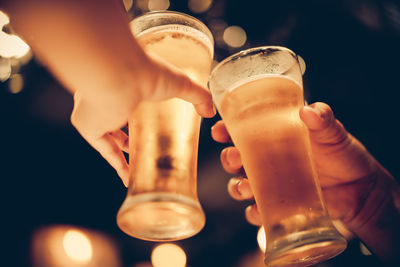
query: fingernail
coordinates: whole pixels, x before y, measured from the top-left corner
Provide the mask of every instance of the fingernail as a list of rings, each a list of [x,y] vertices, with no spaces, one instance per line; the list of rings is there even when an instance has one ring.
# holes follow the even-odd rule
[[[240,155],[237,150],[233,149],[234,148],[229,148],[227,151],[227,156],[228,164],[233,168],[240,168],[241,162]]]
[[[242,179],[232,178],[231,178],[230,182],[232,185],[232,187],[235,192],[238,196],[242,196],[242,194],[239,188],[240,185],[242,181],[240,180]]]

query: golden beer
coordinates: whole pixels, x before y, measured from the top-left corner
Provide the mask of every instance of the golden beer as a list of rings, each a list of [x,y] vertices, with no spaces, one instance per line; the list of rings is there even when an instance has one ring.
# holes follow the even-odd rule
[[[126,199],[119,212],[117,218],[118,225],[124,232],[141,239],[156,241],[176,240],[189,237],[200,231],[205,223],[205,216],[197,197],[197,161],[199,134],[201,119],[190,103],[175,98],[159,102],[142,102],[135,111],[129,120],[130,164],[130,182]],[[137,39],[146,52],[156,55],[179,68],[195,81],[206,86],[211,66],[213,54],[213,46],[211,34],[203,24],[195,19],[186,15],[174,12],[154,12],[132,21],[132,29]],[[151,21],[156,24],[148,28],[147,21]],[[144,30],[139,27],[144,24]],[[186,25],[179,24],[180,21]]]
[[[290,50],[285,50],[275,47],[269,51],[265,48],[259,51],[243,52],[232,60],[234,66],[230,72],[229,60],[224,61],[212,74],[210,84],[213,95],[220,93],[216,98],[219,112],[235,145],[239,149],[245,170],[252,188],[266,234],[266,256],[265,261],[267,266],[307,266],[331,258],[346,249],[346,241],[333,226],[324,205],[316,171],[312,158],[308,130],[299,117],[299,111],[304,102],[300,70],[297,66],[297,61]],[[220,78],[225,81],[218,84],[218,76],[231,75],[242,68],[250,75],[243,74],[242,78],[234,79]],[[221,85],[227,86],[223,94]],[[273,55],[267,60],[268,54]],[[251,69],[246,64],[252,64]]]

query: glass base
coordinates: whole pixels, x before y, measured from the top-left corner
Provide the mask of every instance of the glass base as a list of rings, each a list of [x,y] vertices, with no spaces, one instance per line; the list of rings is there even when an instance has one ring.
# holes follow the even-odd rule
[[[273,249],[267,247],[267,251],[265,259],[265,263],[267,267],[282,266],[294,266],[298,267],[303,266],[309,266],[327,260],[336,256],[345,250],[347,246],[347,242],[345,238],[340,235],[334,228],[327,228],[325,227],[296,233],[288,235],[280,240],[274,241]]]
[[[144,193],[141,194],[129,196],[124,202],[119,211],[117,217],[117,223],[121,230],[130,235],[137,238],[150,241],[171,241],[183,239],[190,237],[198,233],[205,226],[205,216],[199,202],[187,197],[169,193]]]

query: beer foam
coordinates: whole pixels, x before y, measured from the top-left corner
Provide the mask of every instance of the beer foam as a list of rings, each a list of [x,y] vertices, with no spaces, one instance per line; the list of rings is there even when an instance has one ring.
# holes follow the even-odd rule
[[[187,37],[191,38],[196,41],[207,49],[212,57],[213,57],[213,41],[204,33],[192,27],[179,24],[168,24],[170,25],[165,25],[153,27],[146,30],[136,35],[137,39],[144,35],[152,33],[164,33],[172,36],[173,37],[179,37],[179,33],[183,37]]]
[[[237,88],[241,87],[242,86],[247,83],[266,78],[280,78],[289,80],[293,82],[297,85],[302,89],[303,89],[303,86],[297,81],[290,77],[278,74],[258,74],[260,75],[256,75],[248,77],[245,79],[240,80],[234,83],[230,86],[226,92],[227,93],[231,92]]]

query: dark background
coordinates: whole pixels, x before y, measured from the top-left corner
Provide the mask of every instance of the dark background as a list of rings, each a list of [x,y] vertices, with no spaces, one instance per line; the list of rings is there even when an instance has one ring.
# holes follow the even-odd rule
[[[198,14],[189,11],[186,1],[172,1],[169,10],[181,11],[197,17],[210,26],[215,19],[223,20],[229,25],[240,25],[247,32],[247,43],[241,48],[233,49],[223,45],[217,45],[215,59],[220,60],[244,48],[263,45],[279,45],[288,47],[303,57],[308,67],[303,80],[308,103],[319,101],[328,103],[333,109],[337,117],[395,177],[399,178],[399,108],[398,97],[400,88],[398,81],[400,74],[400,5],[393,1],[262,1],[248,0],[244,1],[215,1],[207,12]],[[0,266],[30,266],[29,250],[32,234],[39,228],[56,224],[70,224],[97,230],[113,238],[118,246],[125,266],[133,266],[136,262],[149,260],[151,251],[155,244],[131,238],[120,231],[115,222],[116,214],[127,192],[113,169],[79,135],[69,123],[69,117],[72,107],[72,98],[34,58],[19,71],[25,77],[25,85],[21,93],[15,94],[9,93],[7,81],[0,84],[0,163],[2,243],[4,256],[0,257]],[[188,253],[188,266],[238,266],[245,256],[257,252],[256,228],[245,221],[243,211],[248,203],[240,203],[230,199],[226,191],[226,183],[230,177],[222,169],[219,163],[219,153],[223,146],[212,141],[209,128],[218,120],[218,117],[203,120],[199,153],[199,197],[207,216],[206,226],[201,233],[187,240],[177,242]],[[373,256],[365,256],[360,253],[358,240],[353,239],[344,253],[321,266],[382,266]]]

